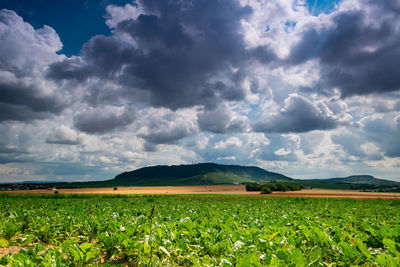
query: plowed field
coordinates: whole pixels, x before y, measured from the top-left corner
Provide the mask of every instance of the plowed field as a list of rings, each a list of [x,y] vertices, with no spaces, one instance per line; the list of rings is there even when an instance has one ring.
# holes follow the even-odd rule
[[[70,189],[60,189],[57,191],[61,194],[233,194],[255,196],[260,196],[260,192],[249,192],[245,191],[245,186],[241,185],[211,185],[209,186],[168,186],[146,187],[118,187],[117,191],[112,188],[92,188]],[[274,192],[273,194],[265,196],[282,196],[305,197],[317,197],[340,198],[356,198],[373,199],[378,198],[389,199],[400,198],[400,193],[361,192],[352,190],[313,189],[304,189],[300,191],[280,192]],[[54,190],[20,190],[16,191],[2,191],[9,193],[42,193],[54,194]]]

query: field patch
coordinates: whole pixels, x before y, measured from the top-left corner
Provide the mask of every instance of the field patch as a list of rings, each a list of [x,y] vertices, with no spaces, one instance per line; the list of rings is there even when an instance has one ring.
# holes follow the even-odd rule
[[[244,185],[206,185],[202,186],[171,186],[137,187],[118,187],[115,191],[113,187],[97,188],[58,189],[58,194],[131,194],[135,195],[152,194],[229,194],[239,195],[260,196],[260,192],[256,192],[246,191]],[[319,189],[304,189],[300,191],[280,192],[275,192],[267,196],[290,196],[295,197],[344,198],[377,199],[375,198],[390,199],[400,199],[400,193],[374,192],[361,192],[354,190]],[[17,190],[13,191],[0,191],[0,193],[25,194],[54,194],[55,190]]]
[[[400,200],[279,197],[253,197],[226,195],[72,195],[65,194],[50,195],[0,194],[0,238],[2,246],[0,265],[23,266],[29,263],[34,266],[51,264],[73,266],[95,265],[101,263],[112,265],[199,266],[250,266],[326,265],[335,264],[340,266],[359,265],[372,265],[395,266],[400,264]]]

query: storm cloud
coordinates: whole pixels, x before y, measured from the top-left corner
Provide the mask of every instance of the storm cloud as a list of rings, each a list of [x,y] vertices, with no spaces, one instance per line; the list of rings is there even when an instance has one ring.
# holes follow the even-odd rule
[[[146,151],[157,151],[157,145],[164,144],[178,144],[178,141],[184,138],[193,136],[198,133],[198,128],[196,124],[192,119],[191,116],[187,116],[170,112],[160,112],[164,114],[154,114],[150,115],[147,119],[147,125],[140,130],[138,136],[144,139],[145,141],[144,147]]]
[[[198,122],[199,126],[202,131],[207,131],[215,133],[238,133],[246,131],[248,124],[248,120],[245,116],[241,116],[233,111],[225,104],[222,104],[212,110],[206,110],[198,114]]]
[[[319,106],[312,103],[305,98],[297,95],[290,95],[285,101],[284,107],[277,113],[262,121],[255,122],[252,129],[257,132],[274,133],[288,133],[292,132],[301,133],[316,130],[329,130],[337,127],[338,123],[332,115],[328,107],[321,102]]]
[[[102,134],[106,133],[111,132],[116,129],[121,128],[130,124],[136,119],[137,113],[135,109],[128,108],[124,109],[117,109],[92,109],[81,113],[74,117],[74,124],[75,128],[83,132],[90,134]]]
[[[35,80],[30,78],[17,78],[11,73],[0,71],[0,121],[16,120],[17,121],[29,121],[35,119],[42,119],[47,117],[51,114],[59,114],[66,106],[66,102],[61,100],[60,96],[50,93],[44,93]]]
[[[332,15],[331,23],[323,27],[312,27],[301,33],[301,40],[293,47],[287,60],[289,64],[299,64],[314,59],[318,59],[322,68],[322,78],[318,83],[314,90],[339,88],[343,97],[395,91],[400,90],[400,79],[397,68],[400,57],[400,33],[398,16],[394,17],[387,12],[387,7],[395,5],[393,1],[378,1],[361,10],[347,10],[339,11]]]
[[[239,101],[246,96],[241,83],[245,75],[245,64],[256,59],[267,62],[273,59],[273,53],[265,46],[247,50],[240,31],[240,21],[253,13],[249,6],[241,6],[237,1],[195,1],[190,4],[183,2],[165,1],[138,2],[140,14],[135,13],[128,17],[120,12],[113,12],[115,9],[109,9],[109,23],[113,28],[113,36],[95,36],[82,47],[81,61],[68,59],[51,65],[47,75],[54,80],[74,80],[81,81],[91,77],[113,79],[122,87],[116,93],[138,101],[136,95],[148,93],[149,97],[146,101],[153,106],[175,109],[200,105],[213,108],[222,100]],[[133,6],[125,6],[126,9],[133,10]]]
[[[60,127],[54,130],[46,139],[45,142],[50,144],[71,145],[77,145],[81,143],[80,139],[75,131],[67,127],[63,126]]]

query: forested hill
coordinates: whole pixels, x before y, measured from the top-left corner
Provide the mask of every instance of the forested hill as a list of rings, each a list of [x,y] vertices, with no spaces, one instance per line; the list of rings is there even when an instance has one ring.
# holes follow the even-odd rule
[[[147,167],[128,172],[125,172],[118,175],[112,180],[109,181],[119,185],[187,185],[210,184],[222,184],[245,183],[257,182],[262,183],[277,181],[289,181],[293,179],[278,173],[270,172],[258,167],[233,165],[224,165],[213,163],[199,163],[201,164],[168,166],[157,166]]]

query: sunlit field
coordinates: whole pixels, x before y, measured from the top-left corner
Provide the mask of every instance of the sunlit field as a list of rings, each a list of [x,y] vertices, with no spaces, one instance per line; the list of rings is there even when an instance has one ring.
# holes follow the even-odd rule
[[[210,195],[165,196],[159,195],[134,196],[108,195],[12,195],[2,194],[0,198],[0,264],[26,266],[94,265],[101,264],[107,265],[200,266],[256,266],[269,265],[316,266],[334,264],[346,266],[351,265],[371,265],[394,266],[400,264],[400,200],[327,199],[323,198],[287,198]]]

